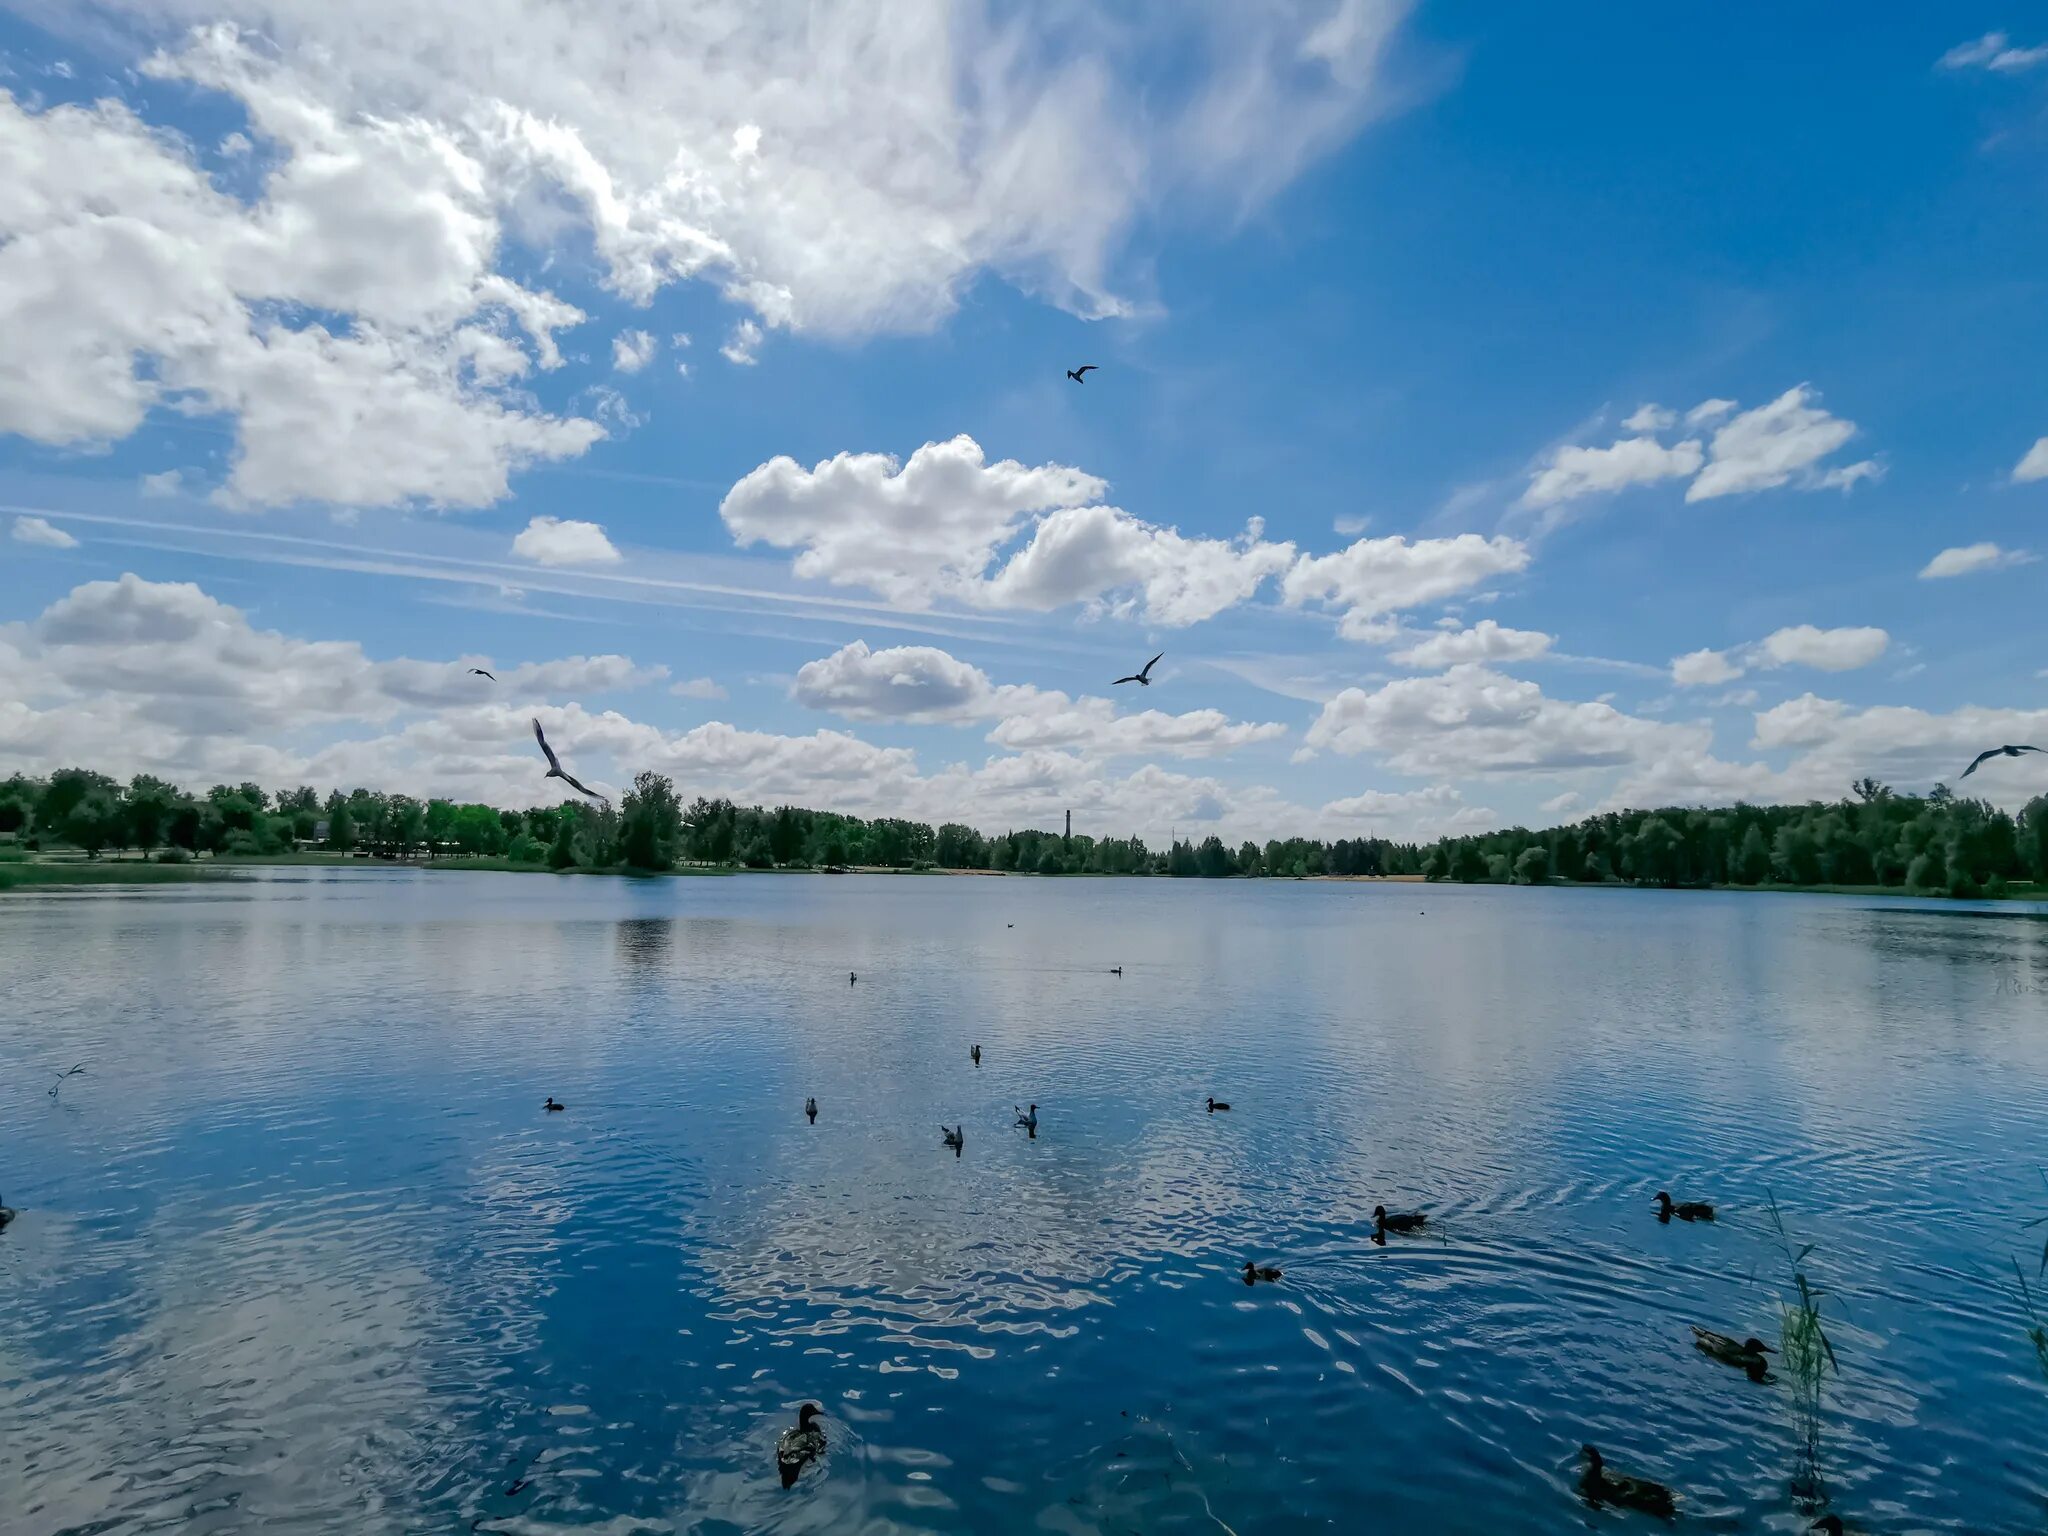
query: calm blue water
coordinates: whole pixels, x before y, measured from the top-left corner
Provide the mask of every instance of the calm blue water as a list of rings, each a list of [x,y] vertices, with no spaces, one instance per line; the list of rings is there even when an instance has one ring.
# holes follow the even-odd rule
[[[1764,1214],[1773,1190],[1825,1302],[1842,1370],[1828,1385],[1821,1463],[1835,1507],[1868,1532],[2043,1530],[2048,1399],[2014,1296],[2012,1255],[2038,1261],[2048,1144],[2048,922],[2003,912],[1831,898],[1267,883],[776,877],[631,883],[589,878],[292,870],[233,885],[0,896],[0,1195],[23,1214],[0,1238],[0,1525],[9,1531],[698,1532],[1580,1531],[1633,1518],[1591,1514],[1574,1496],[1579,1443],[1678,1487],[1688,1520],[1722,1531],[1795,1531],[1799,1435],[1783,1387],[1758,1387],[1689,1349],[1688,1323],[1774,1338],[1787,1269]],[[787,1492],[774,1476],[773,1441],[806,1398],[824,1405],[830,1457]],[[1657,1225],[1648,1197],[1660,1187],[1723,1205],[1717,1226]],[[1371,1245],[1369,1211],[1426,1207],[1437,1238]],[[1247,1255],[1285,1267],[1282,1284],[1246,1289],[1236,1272]],[[1038,1138],[1010,1128],[1012,1104],[1038,1102]],[[940,1148],[938,1123],[965,1119],[964,1157]],[[91,1069],[50,1098],[51,1071],[83,1059]]]

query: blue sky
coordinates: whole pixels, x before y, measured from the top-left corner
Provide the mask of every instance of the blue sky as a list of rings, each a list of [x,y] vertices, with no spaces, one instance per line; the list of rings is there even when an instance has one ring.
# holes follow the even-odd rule
[[[1053,823],[1067,804],[1092,831],[1428,835],[1630,803],[1832,796],[1863,771],[1924,788],[1989,744],[2048,737],[2040,614],[2048,506],[2042,276],[2048,32],[1999,7],[1882,7],[1845,32],[1821,14],[1275,0],[1270,6],[1140,5],[1114,24],[1068,8],[846,6],[798,31],[784,6],[685,6],[636,31],[612,7],[520,0],[330,8],[302,0],[19,0],[0,19],[0,401],[0,772],[84,761],[198,783],[240,776],[525,801],[541,798],[524,722],[539,713],[577,767],[615,789],[652,766],[697,792],[1004,825]],[[2042,786],[2013,764],[1971,781],[2011,805]],[[1164,649],[1156,688],[1106,686]]]

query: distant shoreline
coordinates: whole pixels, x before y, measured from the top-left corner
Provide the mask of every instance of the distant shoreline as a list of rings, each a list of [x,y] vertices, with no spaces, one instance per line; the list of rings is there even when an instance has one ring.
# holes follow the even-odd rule
[[[1088,880],[1129,879],[1202,881],[1201,877],[1088,873],[1042,875],[1034,871],[945,868],[916,869],[876,866],[795,869],[681,864],[665,871],[572,867],[560,871],[494,856],[422,860],[390,860],[311,850],[289,854],[211,857],[166,864],[129,856],[83,857],[44,855],[28,860],[0,862],[0,892],[66,886],[197,883],[231,878],[237,871],[270,867],[401,868],[437,873],[482,871],[546,875],[610,875],[634,879],[723,878],[744,875],[869,875]],[[1546,886],[1579,890],[1644,891],[1684,890],[1765,894],[1826,894],[1870,897],[2007,902],[2023,905],[2048,904],[2048,884],[2010,889],[2001,896],[1950,897],[1943,893],[1864,885],[1635,885],[1619,882],[1573,882],[1553,880]],[[1338,884],[1431,884],[1424,875],[1325,875],[1224,877],[1225,883],[1244,880]],[[1499,882],[1438,882],[1445,889],[1503,884]]]

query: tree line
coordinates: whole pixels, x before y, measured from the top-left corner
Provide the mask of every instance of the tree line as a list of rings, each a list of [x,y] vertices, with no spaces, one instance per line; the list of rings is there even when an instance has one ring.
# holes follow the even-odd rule
[[[311,848],[392,859],[468,856],[557,869],[661,871],[684,863],[764,869],[943,869],[1196,878],[1413,875],[1463,883],[1621,883],[1666,886],[1850,885],[1968,896],[2000,893],[2016,880],[2048,881],[2048,796],[2036,798],[2016,817],[1938,786],[1926,796],[1903,795],[1866,778],[1838,803],[1619,811],[1540,831],[1518,828],[1416,846],[1375,837],[1329,841],[1299,838],[1229,846],[1215,835],[1153,851],[1143,841],[1024,830],[990,836],[963,824],[857,817],[790,806],[771,809],[700,797],[685,807],[666,775],[642,773],[617,807],[574,801],[519,811],[359,789],[320,796],[309,787],[273,792],[249,781],[192,794],[149,774],[124,784],[91,770],[68,767],[40,780],[18,774],[0,784],[0,833],[30,847],[65,842],[89,854],[132,849],[163,859],[273,855]]]

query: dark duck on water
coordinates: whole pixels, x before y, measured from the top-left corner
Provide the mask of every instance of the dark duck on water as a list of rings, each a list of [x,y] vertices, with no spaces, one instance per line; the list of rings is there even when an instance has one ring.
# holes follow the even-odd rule
[[[783,1488],[794,1486],[805,1467],[822,1456],[826,1448],[824,1431],[813,1422],[822,1412],[816,1403],[807,1402],[800,1408],[798,1424],[782,1432],[777,1442],[776,1459]]]

